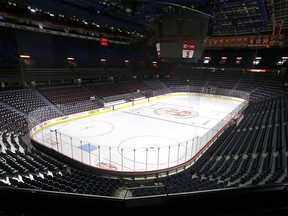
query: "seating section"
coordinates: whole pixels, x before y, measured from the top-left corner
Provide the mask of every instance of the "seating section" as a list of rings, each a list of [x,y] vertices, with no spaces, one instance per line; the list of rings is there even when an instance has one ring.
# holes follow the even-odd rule
[[[206,85],[209,86],[215,86],[219,88],[232,89],[234,88],[242,73],[241,71],[231,71],[233,72],[227,71],[216,71],[211,73],[211,76],[209,80]]]
[[[18,91],[4,92],[0,93],[0,95],[1,101],[19,111],[25,114],[26,115],[33,113],[33,116],[40,121],[41,121],[54,118],[59,116],[59,115],[56,110],[43,100],[42,99],[37,93],[37,91],[31,90],[16,90]],[[40,111],[36,112],[38,111],[36,110],[42,110]]]
[[[1,131],[5,132],[6,131],[12,131],[18,133],[22,132],[27,132],[27,120],[25,115],[20,113],[15,110],[11,109],[12,108],[8,106],[3,104],[0,104],[0,111],[1,115],[0,124]]]
[[[149,94],[150,90],[151,92],[152,90],[149,86],[144,83],[140,81],[128,80],[130,81],[119,81],[117,82],[121,87],[125,89],[132,94],[133,94],[133,97],[141,97],[146,95],[144,94]]]
[[[284,74],[270,74],[270,76],[269,77],[265,79],[260,82],[259,83],[256,89],[252,91],[251,98],[253,100],[261,100],[273,97],[277,97],[279,95],[283,94],[286,90],[283,83],[284,79]],[[261,81],[261,80],[260,76],[258,80],[259,80]]]
[[[102,83],[88,84],[85,86],[96,95],[102,99],[103,99],[104,102],[109,102],[113,101],[122,100],[126,99],[128,97],[132,97],[128,90],[125,89],[116,83],[114,82],[100,82]]]
[[[129,191],[131,192],[131,196],[133,197],[137,197],[152,196],[162,195],[166,195],[166,188],[163,186],[144,186],[146,187],[142,187],[130,188]]]
[[[288,179],[287,171],[288,173],[287,134],[287,116],[288,112],[287,108],[288,96],[286,95],[281,97],[253,103],[247,108],[244,119],[237,125],[230,126],[221,136],[196,163],[189,172],[178,175],[170,176],[164,179],[168,193],[176,193],[188,191],[215,189],[226,187],[239,187],[253,185],[259,185],[277,183],[286,183]]]
[[[71,69],[67,68],[58,68],[52,67],[54,68],[29,68],[25,69],[25,73],[29,76],[31,77],[44,76],[57,76],[58,79],[62,77],[60,76],[70,75],[74,75],[74,73]]]
[[[20,68],[14,66],[10,66],[0,65],[0,75],[1,79],[8,80],[10,80],[10,78],[17,79],[15,80],[20,80],[21,76],[21,73]]]
[[[105,77],[107,73],[107,70],[104,68],[90,68],[84,67],[86,68],[81,68],[77,67],[79,68],[73,68],[73,70],[77,76],[81,77],[85,79],[93,78],[97,77],[102,78],[100,77]]]
[[[27,135],[28,130],[27,119],[32,113],[37,121],[41,121],[68,114],[81,112],[102,107],[105,102],[120,100],[124,100],[131,97],[140,97],[151,92],[157,94],[171,92],[173,88],[179,85],[198,88],[211,86],[247,91],[251,93],[250,103],[244,112],[243,119],[239,122],[229,126],[223,133],[192,167],[183,172],[158,179],[158,185],[148,185],[130,188],[128,194],[133,197],[152,196],[161,196],[169,194],[228,188],[283,183],[288,183],[288,135],[287,131],[288,111],[288,98],[287,91],[283,86],[284,74],[272,73],[259,73],[251,74],[238,72],[230,76],[229,72],[213,72],[202,70],[198,73],[194,71],[188,74],[188,70],[181,70],[169,78],[108,81],[98,81],[84,84],[41,88],[34,90],[2,91],[0,95],[1,99],[0,108],[1,119],[0,154],[0,180],[1,186],[72,193],[114,197],[119,196],[119,191],[129,186],[129,181],[109,178],[78,170],[38,149],[32,146]],[[89,97],[95,97],[95,101]],[[76,72],[81,73],[82,69]],[[229,80],[224,82],[223,79]]]
[[[210,80],[213,75],[213,71],[212,73],[209,69],[192,69],[189,67],[183,67],[179,68],[176,68],[172,70],[168,71],[168,76],[161,78],[161,82],[162,82],[168,87],[179,86],[184,85],[195,86],[204,87],[208,85],[208,81]],[[211,86],[215,84],[211,82]],[[230,75],[227,76],[230,77]]]
[[[193,91],[197,92],[201,92],[202,87],[208,88],[212,87],[217,88],[232,89],[239,90],[251,93],[250,96],[250,100],[253,101],[262,100],[267,98],[276,97],[282,94],[288,90],[284,87],[285,73],[275,73],[269,72],[263,73],[259,73],[236,71],[218,71],[214,72],[207,70],[201,69],[194,71],[189,68],[185,67],[181,68],[176,68],[172,74],[168,72],[169,76],[164,77],[159,80],[170,89],[175,87],[182,86],[182,87],[187,86],[192,87]]]
[[[88,91],[88,90],[81,86],[62,86],[64,87],[44,88],[39,89],[42,94],[46,97],[54,104],[64,113],[66,114],[70,114],[77,113],[93,109],[99,108],[100,104],[99,105],[98,100],[90,100],[90,97],[95,97],[96,95]]]
[[[45,169],[45,166],[39,168],[35,167],[29,167],[32,171],[30,176],[24,175],[21,179],[9,178],[9,182],[12,187],[28,188],[40,190],[45,190],[63,192],[82,194],[98,195],[103,196],[115,196],[117,191],[122,185],[121,180],[101,177],[83,172],[75,169],[73,169],[69,172],[64,170],[51,172],[49,174],[45,173],[44,174],[36,172],[39,169]],[[28,170],[19,166],[17,170],[21,170],[21,167],[24,171]]]
[[[154,91],[152,96],[161,95],[166,94],[171,92],[171,90],[167,88],[167,86],[163,84],[164,83],[157,79],[142,79],[144,80],[140,80],[148,86]]]
[[[35,148],[28,149],[26,144],[19,138],[15,136],[9,136],[8,133],[3,133],[0,140],[1,147],[0,156],[0,180],[2,186],[7,186],[19,188],[25,188],[41,190],[75,193],[89,194],[105,196],[114,196],[117,191],[123,184],[121,180],[101,177],[77,170],[72,168],[68,170],[66,164]]]

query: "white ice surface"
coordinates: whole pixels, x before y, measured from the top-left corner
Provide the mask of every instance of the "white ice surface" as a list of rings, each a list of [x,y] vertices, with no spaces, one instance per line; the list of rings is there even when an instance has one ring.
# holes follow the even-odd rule
[[[55,125],[40,132],[34,136],[35,140],[60,152],[68,156],[93,166],[120,171],[150,171],[179,165],[194,156],[205,144],[203,140],[199,141],[199,137],[201,137],[222,120],[230,118],[229,113],[242,103],[241,102],[210,97],[190,96],[178,96],[150,102],[85,118]],[[57,140],[56,137],[55,128],[57,131]]]

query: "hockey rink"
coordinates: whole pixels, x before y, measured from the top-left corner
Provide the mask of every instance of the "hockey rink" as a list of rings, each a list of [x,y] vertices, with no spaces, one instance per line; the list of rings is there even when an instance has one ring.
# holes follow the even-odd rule
[[[143,103],[87,117],[46,126],[45,128],[34,134],[33,139],[61,153],[91,166],[116,171],[134,172],[153,171],[177,166],[194,157],[210,140],[214,136],[223,128],[244,105],[244,99],[201,96],[176,96],[164,98]]]

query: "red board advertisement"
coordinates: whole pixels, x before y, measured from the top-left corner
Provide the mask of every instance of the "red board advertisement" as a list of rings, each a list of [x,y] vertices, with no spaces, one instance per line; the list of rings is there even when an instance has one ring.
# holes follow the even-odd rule
[[[104,46],[107,47],[108,45],[108,38],[100,38],[100,46]]]
[[[193,58],[193,56],[196,46],[196,42],[192,41],[188,41],[190,42],[183,42],[182,45],[182,58]]]

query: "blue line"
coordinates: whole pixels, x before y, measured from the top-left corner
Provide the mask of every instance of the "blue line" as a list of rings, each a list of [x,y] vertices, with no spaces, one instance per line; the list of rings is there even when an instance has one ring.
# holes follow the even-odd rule
[[[159,120],[170,122],[183,125],[194,127],[199,128],[210,130],[212,129],[210,128],[208,128],[197,126],[184,123],[172,121],[173,120],[168,120],[159,118],[151,117],[153,116],[148,116],[140,114],[133,113],[125,111],[121,111],[121,112],[134,115],[145,117]]]

